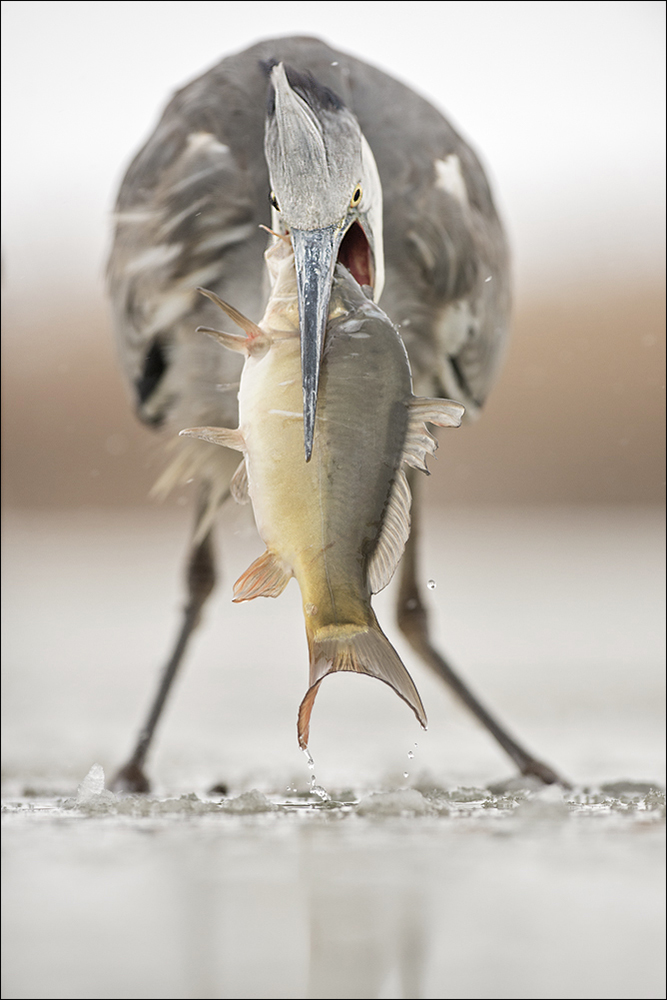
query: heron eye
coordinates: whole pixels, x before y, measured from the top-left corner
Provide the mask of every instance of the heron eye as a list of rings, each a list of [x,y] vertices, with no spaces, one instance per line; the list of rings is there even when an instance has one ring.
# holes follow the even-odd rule
[[[361,185],[357,185],[352,197],[351,201],[351,205],[354,206],[358,205],[361,199],[362,195],[362,189]]]
[[[275,192],[271,191],[269,199],[272,206],[276,211],[280,212],[280,208]]]

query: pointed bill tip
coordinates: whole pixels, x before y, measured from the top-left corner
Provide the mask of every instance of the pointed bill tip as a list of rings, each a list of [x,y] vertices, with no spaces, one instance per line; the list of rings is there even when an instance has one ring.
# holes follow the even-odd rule
[[[313,448],[319,386],[321,347],[324,332],[318,328],[314,340],[308,340],[302,331],[301,352],[303,387],[304,443],[306,463],[311,460]]]
[[[315,419],[317,398],[312,396],[304,401],[304,439],[305,459],[308,463],[312,456],[314,440]]]

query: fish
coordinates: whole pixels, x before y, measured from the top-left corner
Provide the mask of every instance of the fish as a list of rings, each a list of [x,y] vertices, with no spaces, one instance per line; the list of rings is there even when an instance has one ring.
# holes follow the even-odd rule
[[[243,458],[232,480],[231,493],[238,502],[251,500],[258,531],[267,548],[234,584],[234,602],[281,595],[290,579],[296,576],[301,592],[310,663],[309,686],[298,711],[297,732],[299,746],[307,752],[313,704],[323,678],[337,671],[351,671],[382,679],[410,706],[423,729],[428,724],[424,707],[412,678],[378,623],[370,599],[391,581],[409,535],[411,497],[405,466],[427,471],[426,459],[438,447],[426,424],[459,427],[465,408],[453,400],[414,397],[408,356],[397,329],[342,264],[336,264],[325,337],[312,457],[306,462],[303,450],[303,402],[300,361],[299,319],[293,251],[287,237],[281,237],[267,250],[266,259],[272,286],[265,314],[256,325],[211,292],[202,289],[244,332],[244,336],[202,328],[227,348],[246,355],[239,387],[239,428],[187,427],[180,433],[243,452]]]

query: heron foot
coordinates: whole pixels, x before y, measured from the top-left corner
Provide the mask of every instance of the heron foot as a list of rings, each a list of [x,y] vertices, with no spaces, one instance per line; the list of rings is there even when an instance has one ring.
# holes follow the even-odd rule
[[[523,762],[520,769],[522,775],[536,777],[546,785],[556,784],[560,786],[564,789],[570,789],[573,787],[571,783],[562,777],[548,765],[531,757]]]
[[[229,788],[226,782],[220,781],[213,785],[208,791],[208,795],[217,795],[225,797],[229,794]]]
[[[150,783],[148,779],[140,766],[131,761],[116,773],[110,784],[110,790],[116,793],[127,793],[144,794],[150,792]]]

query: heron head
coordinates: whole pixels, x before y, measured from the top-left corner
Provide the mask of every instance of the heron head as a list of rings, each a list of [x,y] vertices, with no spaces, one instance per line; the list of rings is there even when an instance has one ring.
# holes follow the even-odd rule
[[[290,234],[295,254],[301,334],[301,357],[304,398],[304,427],[306,459],[311,457],[320,366],[333,272],[338,259],[344,264],[360,284],[372,286],[376,300],[382,291],[384,272],[382,240],[382,191],[374,157],[354,115],[333,92],[308,75],[281,64],[273,66],[265,133],[265,153],[269,169],[274,227]]]

